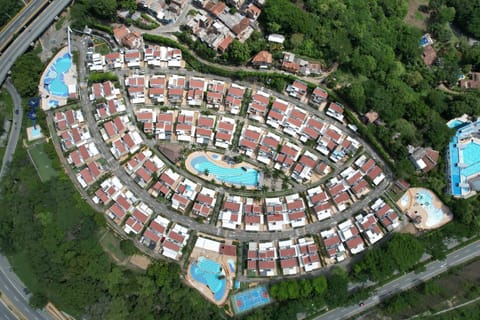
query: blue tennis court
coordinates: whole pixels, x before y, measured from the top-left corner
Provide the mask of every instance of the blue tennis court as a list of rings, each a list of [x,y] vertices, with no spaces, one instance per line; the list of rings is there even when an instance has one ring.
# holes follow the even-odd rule
[[[268,292],[266,288],[262,286],[263,287],[256,287],[236,294],[232,296],[231,300],[232,304],[235,314],[241,313],[252,310],[258,307],[263,306],[271,302]]]

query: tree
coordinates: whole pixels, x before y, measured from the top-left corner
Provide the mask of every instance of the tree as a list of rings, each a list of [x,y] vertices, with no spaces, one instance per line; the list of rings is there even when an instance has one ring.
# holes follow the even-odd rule
[[[423,254],[425,249],[422,243],[416,238],[410,234],[406,234],[396,233],[389,242],[386,250],[384,259],[392,259],[395,263],[398,270],[402,272],[408,271],[410,269],[418,262]]]
[[[110,19],[114,18],[116,14],[117,5],[117,1],[115,0],[89,0],[88,4],[89,6],[89,11],[91,12],[99,18]]]
[[[247,44],[242,44],[242,43],[235,39],[231,44],[227,50],[227,58],[230,62],[234,64],[239,65],[245,64],[250,57],[250,50]]]

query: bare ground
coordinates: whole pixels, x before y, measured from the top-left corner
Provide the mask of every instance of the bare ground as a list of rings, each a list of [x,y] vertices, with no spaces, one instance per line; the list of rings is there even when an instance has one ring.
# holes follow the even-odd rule
[[[426,21],[429,16],[429,15],[420,11],[419,10],[420,6],[424,5],[428,5],[428,0],[410,0],[408,6],[408,12],[404,20],[408,25],[416,27],[422,31],[426,30]],[[422,19],[419,18],[422,17]]]

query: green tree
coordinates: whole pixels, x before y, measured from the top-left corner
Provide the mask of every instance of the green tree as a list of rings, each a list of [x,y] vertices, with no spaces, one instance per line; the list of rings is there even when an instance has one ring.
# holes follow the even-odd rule
[[[238,65],[245,64],[250,57],[250,50],[247,44],[243,44],[237,40],[235,39],[232,43],[227,50],[227,57],[229,61],[230,62]]]

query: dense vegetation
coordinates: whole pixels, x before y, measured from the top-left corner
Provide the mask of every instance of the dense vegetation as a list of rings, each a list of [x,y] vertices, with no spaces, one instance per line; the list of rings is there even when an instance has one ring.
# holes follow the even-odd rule
[[[131,0],[77,0],[71,10],[72,25],[74,28],[81,29],[86,25],[97,27],[102,25],[101,20],[110,22],[115,20],[116,16],[116,10],[120,9],[132,11],[136,10],[136,0]]]
[[[13,83],[20,95],[24,97],[32,97],[38,95],[38,86],[40,78],[45,66],[41,61],[36,52],[32,51],[25,54],[19,57],[15,62],[12,68],[12,77]]]
[[[207,302],[195,291],[183,285],[179,277],[180,271],[178,265],[161,262],[157,262],[150,266],[146,273],[135,272],[114,266],[100,246],[96,235],[100,224],[104,223],[102,215],[94,212],[75,190],[68,178],[59,171],[59,176],[42,185],[25,151],[21,147],[16,153],[11,169],[1,184],[1,200],[4,210],[0,210],[0,246],[3,252],[11,257],[15,268],[28,271],[21,273],[34,294],[30,302],[36,306],[43,306],[47,300],[53,301],[66,311],[79,318],[90,319],[213,319],[220,318],[222,311]],[[53,160],[57,158],[52,144],[45,144],[45,150]],[[55,161],[57,169],[61,169],[57,159]]]
[[[455,19],[454,21],[463,31],[476,38],[480,38],[480,0],[470,0],[466,1],[458,0],[437,0],[431,2],[437,6],[447,5],[452,7],[454,10]]]
[[[24,5],[21,0],[0,0],[0,6],[2,9],[2,13],[0,16],[0,28],[7,24],[23,6]]]

